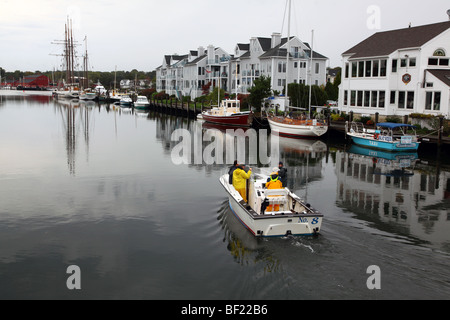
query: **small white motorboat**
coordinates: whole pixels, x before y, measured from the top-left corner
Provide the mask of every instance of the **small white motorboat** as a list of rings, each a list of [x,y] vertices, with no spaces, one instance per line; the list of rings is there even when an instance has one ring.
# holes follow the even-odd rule
[[[323,217],[323,215],[301,199],[287,188],[271,190],[266,189],[265,186],[270,174],[259,173],[253,172],[248,184],[248,203],[244,202],[243,198],[235,188],[229,182],[229,173],[225,174],[220,177],[220,182],[228,194],[230,206],[232,211],[237,218],[254,236],[259,237],[305,236],[316,235],[320,233]],[[267,208],[272,205],[272,211]],[[276,207],[280,208],[275,212]]]
[[[95,92],[87,91],[88,90],[81,92],[79,97],[81,101],[82,100],[85,100],[92,101],[97,99],[97,94]]]
[[[146,96],[138,96],[136,101],[134,103],[134,107],[137,109],[144,109],[150,107],[150,104]]]
[[[127,106],[131,106],[133,102],[131,98],[128,96],[122,96],[120,100],[120,105]]]

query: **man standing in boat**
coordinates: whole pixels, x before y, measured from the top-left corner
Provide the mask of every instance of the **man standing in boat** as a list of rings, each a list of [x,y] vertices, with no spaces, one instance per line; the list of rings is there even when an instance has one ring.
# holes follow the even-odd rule
[[[283,162],[279,162],[278,171],[278,175],[283,187],[287,187],[287,170],[284,166]]]
[[[237,160],[235,160],[233,165],[234,166],[230,167],[228,174],[229,174],[229,184],[233,185],[233,174],[236,169],[237,169],[239,165]]]
[[[245,167],[246,166],[242,164],[237,166],[239,167],[235,169],[233,173],[233,185],[235,188],[240,194],[245,202],[247,203],[247,191],[246,193],[247,180],[250,179],[252,172],[252,168],[249,169],[248,173],[244,171]]]

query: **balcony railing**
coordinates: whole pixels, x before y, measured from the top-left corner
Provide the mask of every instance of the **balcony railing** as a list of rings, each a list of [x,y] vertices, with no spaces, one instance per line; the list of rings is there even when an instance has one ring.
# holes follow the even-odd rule
[[[208,65],[220,64],[221,63],[230,61],[231,57],[219,57],[221,58],[213,59],[208,59],[207,62]]]

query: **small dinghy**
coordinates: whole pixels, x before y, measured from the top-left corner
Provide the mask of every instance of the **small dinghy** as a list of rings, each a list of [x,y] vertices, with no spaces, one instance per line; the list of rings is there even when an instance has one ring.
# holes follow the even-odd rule
[[[259,237],[305,236],[316,235],[320,233],[323,217],[323,215],[301,199],[287,188],[270,190],[265,187],[270,174],[253,172],[251,177],[248,181],[247,193],[248,203],[246,203],[242,197],[229,181],[229,173],[225,174],[220,177],[220,182],[226,191],[229,198],[229,204],[234,214],[239,220],[254,236]]]

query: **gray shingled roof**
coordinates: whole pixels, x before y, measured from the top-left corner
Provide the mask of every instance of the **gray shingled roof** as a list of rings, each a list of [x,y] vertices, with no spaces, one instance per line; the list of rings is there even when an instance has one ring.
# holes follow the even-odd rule
[[[450,70],[434,69],[428,69],[430,70],[426,70],[435,76],[437,78],[448,86],[450,87]]]
[[[387,56],[399,49],[406,48],[415,48],[420,47],[429,41],[450,28],[450,21],[422,26],[408,28],[377,33],[370,37],[343,53],[343,55],[351,55],[351,59],[383,56]]]
[[[198,63],[200,61],[207,57],[207,55],[205,54],[186,64],[186,66],[194,65]]]

